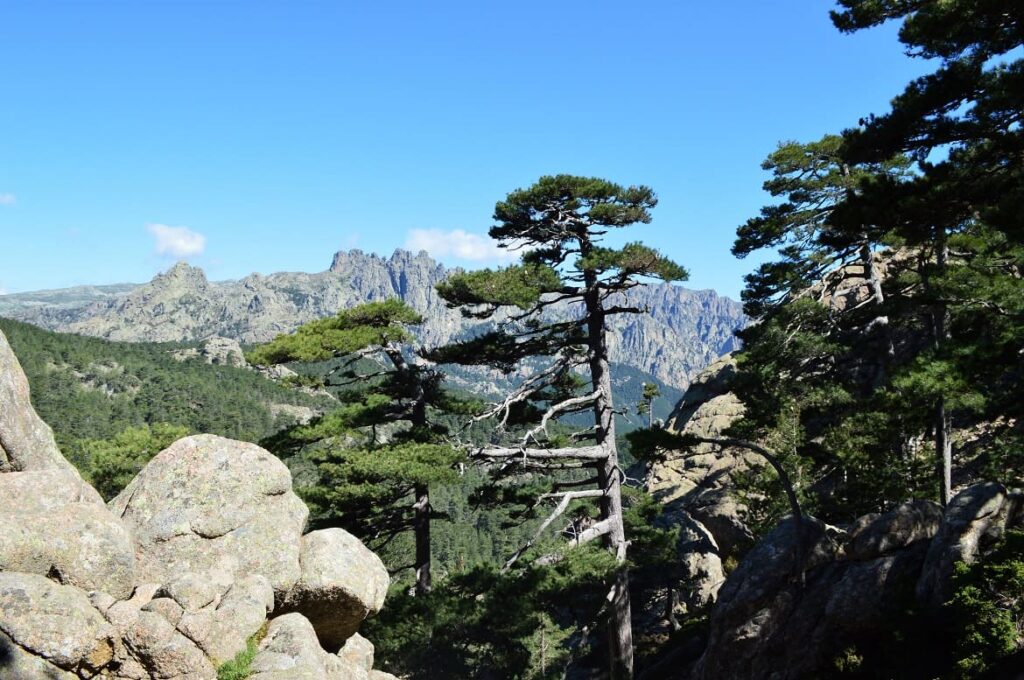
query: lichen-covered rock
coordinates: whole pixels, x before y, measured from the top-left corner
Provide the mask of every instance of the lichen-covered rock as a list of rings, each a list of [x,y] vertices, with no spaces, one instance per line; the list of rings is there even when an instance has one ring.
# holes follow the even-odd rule
[[[134,584],[134,551],[131,536],[126,527],[103,506],[90,503],[72,503],[48,512],[10,512],[4,516],[5,526],[0,535],[0,571],[13,571],[46,575],[61,583],[76,586],[86,591],[101,590],[119,598],[129,596]],[[8,473],[2,477],[26,473]]]
[[[375,650],[373,644],[358,633],[354,633],[345,643],[337,654],[347,665],[354,669],[362,669],[369,673],[372,671]]]
[[[20,648],[16,661],[28,673],[42,673],[46,666],[28,663],[24,657],[26,652],[55,667],[89,677],[112,662],[118,637],[115,630],[91,604],[85,592],[74,587],[59,585],[41,575],[10,572],[0,572],[0,631],[6,639],[4,643],[9,649]]]
[[[160,614],[150,611],[139,611],[136,617],[123,633],[124,642],[131,657],[141,665],[151,677],[169,680],[211,680],[217,676],[214,665],[194,642],[180,632]]]
[[[0,678],[10,678],[18,680],[77,680],[78,676],[70,673],[19,647],[0,629]]]
[[[340,528],[332,528],[309,533],[302,538],[301,563],[301,577],[281,602],[281,612],[300,612],[311,622],[324,648],[336,651],[354,633],[365,618],[379,611],[383,605],[389,583],[389,575],[381,560],[352,535]]]
[[[104,505],[102,499],[92,486],[85,482],[78,475],[61,468],[53,468],[40,470],[0,473],[0,514],[6,517],[14,513],[47,513],[56,511],[70,504],[86,503],[100,506]]]
[[[210,572],[183,574],[158,590],[155,598],[142,609],[159,613],[196,644],[212,659],[219,663],[229,660],[246,648],[246,640],[260,629],[273,608],[274,598],[273,590],[266,578],[258,573],[233,581],[222,571],[215,570]]]
[[[225,557],[233,560],[233,576],[259,574],[265,576],[280,597],[299,579],[299,542],[309,510],[291,490],[291,474],[280,460],[256,445],[209,435],[198,435],[179,440],[157,455],[110,504],[112,510],[123,519],[135,536],[139,580],[167,583],[182,573],[208,571],[224,564]]]
[[[322,650],[312,624],[299,613],[291,613],[271,620],[267,633],[251,666],[252,672],[249,680],[363,680],[368,675],[364,669],[350,666],[345,660]]]
[[[0,332],[0,473],[27,471],[61,469],[78,478],[78,473],[62,455],[57,447],[50,427],[39,418],[31,404],[28,382],[5,336]]]
[[[951,596],[951,578],[956,562],[973,563],[980,552],[996,542],[1003,536],[1008,526],[1020,520],[1018,516],[1024,505],[1024,496],[1019,491],[1010,492],[1002,484],[987,482],[968,487],[960,492],[950,501],[937,533],[929,548],[916,590],[919,602],[934,609],[941,607]]]

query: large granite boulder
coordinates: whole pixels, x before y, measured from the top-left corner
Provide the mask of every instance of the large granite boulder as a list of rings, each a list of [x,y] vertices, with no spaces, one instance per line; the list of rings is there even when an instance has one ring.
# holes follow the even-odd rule
[[[310,621],[325,649],[338,650],[355,631],[366,617],[378,612],[383,605],[389,583],[389,575],[381,560],[352,535],[340,528],[332,528],[309,533],[302,538],[301,561],[301,577],[283,599],[280,611],[301,613]]]
[[[288,591],[300,576],[299,551],[300,539],[309,510],[292,491],[290,472],[280,460],[256,445],[209,435],[198,435],[179,440],[153,458],[131,483],[109,504],[112,510],[124,520],[135,536],[139,580],[164,583],[183,573],[227,568],[234,575],[260,574],[267,579],[279,597]],[[225,568],[225,558],[234,563]]]
[[[127,529],[104,506],[87,503],[73,503],[49,512],[13,512],[4,517],[6,526],[0,533],[0,570],[45,575],[61,583],[76,586],[86,591],[101,590],[117,597],[125,597],[130,594],[134,584],[134,559],[132,539]]]
[[[134,576],[134,554],[130,536],[125,526],[105,508],[99,495],[60,454],[50,429],[37,415],[31,405],[27,380],[5,337],[0,332],[0,515],[4,520],[4,529],[0,534],[0,570],[45,575],[63,584],[76,585],[86,590],[101,589],[117,596],[126,596],[131,592]]]
[[[58,672],[48,676],[51,667],[89,678],[112,661],[118,641],[117,632],[91,604],[85,592],[75,587],[60,585],[40,575],[5,571],[0,573],[0,649],[7,649],[7,658],[0,656],[0,678],[39,678],[62,677]]]

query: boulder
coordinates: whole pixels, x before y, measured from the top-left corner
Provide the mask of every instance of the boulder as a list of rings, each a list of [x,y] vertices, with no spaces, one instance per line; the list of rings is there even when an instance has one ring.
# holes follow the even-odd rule
[[[114,677],[135,680],[158,678],[170,680],[184,680],[191,678],[211,680],[217,676],[214,665],[195,642],[180,632],[168,618],[169,610],[159,605],[168,598],[153,598],[161,590],[158,584],[139,585],[129,600],[116,601],[104,594],[94,593],[91,601],[116,630],[122,644],[117,646],[112,664],[116,669]]]
[[[358,633],[354,633],[345,643],[342,648],[338,651],[338,656],[350,667],[356,669],[362,669],[369,673],[372,671],[374,656],[374,647],[372,643]]]
[[[368,676],[364,668],[351,666],[341,657],[325,652],[320,646],[316,633],[311,623],[299,613],[292,613],[273,619],[270,623],[266,636],[259,646],[258,651],[251,665],[252,673],[249,680],[363,680]]]
[[[181,633],[168,621],[158,613],[142,610],[123,632],[123,638],[131,659],[124,659],[123,664],[143,668],[149,677],[170,680],[211,680],[216,678],[216,671],[212,662],[193,641]]]
[[[227,661],[246,648],[247,639],[261,628],[273,607],[274,599],[273,590],[265,577],[258,574],[242,577],[233,582],[224,572],[216,571],[204,574],[189,573],[180,576],[158,590],[154,599],[142,608],[159,613],[183,634],[198,645],[210,658],[219,663]]]
[[[179,440],[153,458],[109,505],[135,535],[138,580],[165,583],[186,572],[200,573],[223,567],[227,558],[231,563],[231,576],[263,575],[281,598],[300,577],[299,545],[309,510],[292,491],[290,472],[280,460],[256,445],[209,435],[196,435]]]
[[[79,478],[77,471],[61,454],[56,445],[51,428],[39,418],[31,404],[28,382],[5,336],[0,332],[0,473],[59,469]]]
[[[735,476],[763,462],[748,450],[701,443],[684,452],[668,452],[663,460],[652,465],[646,479],[646,489],[665,505],[660,522],[661,528],[680,527],[678,550],[680,569],[672,578],[673,591],[678,597],[673,610],[679,615],[712,604],[724,579],[723,559],[737,557],[753,544],[753,536],[745,521],[746,509],[736,493]],[[744,413],[744,405],[728,389],[736,368],[735,359],[727,354],[701,372],[693,381],[670,417],[666,427],[671,432],[708,437],[719,436]],[[656,598],[648,606],[647,619],[663,620],[666,603]]]
[[[129,596],[134,584],[135,561],[131,535],[122,523],[103,506],[90,503],[70,503],[48,512],[9,512],[5,517],[5,528],[0,534],[0,571],[13,571],[46,575],[63,584],[74,585],[85,590],[101,590],[119,598]],[[32,473],[8,473],[0,477],[23,475]]]
[[[389,584],[389,575],[381,560],[352,535],[339,527],[310,532],[302,538],[301,561],[301,576],[282,601],[280,611],[285,612],[299,612],[311,622],[324,649],[338,650],[358,628],[363,619],[381,610]]]
[[[118,642],[117,632],[91,604],[87,595],[75,587],[59,585],[40,575],[6,571],[0,573],[0,646],[7,649],[13,667],[25,672],[25,677],[43,677],[48,665],[89,678],[112,662]],[[25,654],[37,657],[42,664],[26,659]],[[15,675],[0,674],[4,677],[20,677]],[[7,671],[2,664],[0,670]]]
[[[1018,491],[1010,492],[1001,484],[989,482],[971,486],[961,491],[950,501],[937,533],[929,548],[916,589],[918,600],[935,611],[951,598],[951,576],[957,562],[973,563],[979,554],[1001,538],[1009,526],[1020,521],[1019,514],[1024,504],[1024,494]]]
[[[4,633],[0,630],[0,678],[13,678],[19,680],[77,680],[78,676],[70,673],[23,649],[17,645]]]
[[[86,503],[104,507],[102,498],[91,485],[83,481],[77,473],[72,473],[60,467],[40,470],[0,473],[0,514],[6,517],[16,513],[35,514],[58,511],[68,505]]]

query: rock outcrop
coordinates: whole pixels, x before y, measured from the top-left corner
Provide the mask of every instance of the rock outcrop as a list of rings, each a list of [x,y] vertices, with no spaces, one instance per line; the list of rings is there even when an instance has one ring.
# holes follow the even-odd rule
[[[365,302],[400,297],[426,318],[416,331],[418,342],[431,347],[479,330],[477,322],[463,318],[457,310],[448,309],[433,288],[451,272],[423,252],[416,254],[398,249],[389,259],[355,250],[335,253],[329,270],[317,273],[253,274],[237,281],[209,282],[200,269],[181,262],[148,283],[118,293],[96,290],[94,300],[80,288],[66,293],[73,301],[64,303],[60,291],[3,296],[0,314],[54,330],[128,341],[198,341],[216,338],[213,346],[194,351],[207,360],[230,362],[235,355],[224,339],[250,344],[263,342],[314,319],[332,315],[341,309]],[[667,284],[634,287],[628,294],[626,303],[648,309],[648,314],[618,315],[609,321],[611,361],[636,368],[678,388],[685,388],[691,375],[736,346],[733,331],[747,322],[738,303],[708,290],[695,291]],[[573,313],[563,305],[558,314]]]
[[[234,339],[218,337],[213,337],[204,341],[200,347],[173,351],[173,356],[180,361],[191,359],[200,359],[206,363],[214,365],[225,365],[237,367],[245,367],[247,363],[240,343]]]
[[[677,613],[685,613],[713,602],[724,579],[722,561],[730,557],[736,558],[752,544],[753,538],[745,522],[745,509],[736,492],[735,476],[763,462],[748,450],[701,443],[684,453],[669,452],[663,461],[652,465],[646,478],[646,489],[666,506],[659,522],[663,527],[680,526],[677,564],[679,571],[672,578],[678,599]],[[743,414],[743,404],[729,391],[729,381],[735,372],[735,359],[729,354],[719,359],[695,378],[665,425],[670,432],[715,438]],[[663,612],[662,604],[650,605]]]
[[[0,679],[65,680],[102,677],[114,680],[215,680],[218,666],[236,656],[259,631],[267,630],[253,666],[255,679],[361,680],[374,677],[372,644],[355,633],[361,621],[381,608],[389,579],[381,561],[355,538],[338,529],[303,534],[308,510],[292,491],[290,472],[279,460],[255,445],[205,435],[183,438],[158,454],[108,507],[59,452],[49,429],[32,410],[24,374],[0,333],[0,509],[6,522],[0,536]]]
[[[752,549],[723,584],[711,613],[708,644],[691,676],[697,678],[769,678],[777,680],[827,676],[835,670],[834,662],[845,650],[889,634],[889,625],[915,603],[926,606],[948,600],[953,559],[970,562],[979,555],[979,546],[1003,533],[1008,526],[1019,523],[1020,492],[1010,492],[996,484],[982,484],[962,490],[945,512],[933,501],[909,501],[884,514],[863,516],[845,531],[805,517],[802,536],[806,552],[799,572],[794,565],[795,523],[787,518]]]

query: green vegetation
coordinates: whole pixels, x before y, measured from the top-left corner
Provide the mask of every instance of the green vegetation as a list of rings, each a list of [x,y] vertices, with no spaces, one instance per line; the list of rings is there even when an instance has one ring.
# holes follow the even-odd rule
[[[1024,531],[1017,530],[1009,532],[995,549],[983,561],[970,565],[957,563],[953,581],[955,592],[947,607],[954,645],[955,667],[958,678],[974,678],[998,666],[1000,660],[1020,650],[1024,644],[1022,625],[1024,621]]]
[[[110,439],[84,439],[73,442],[72,449],[65,452],[69,459],[83,462],[85,476],[107,501],[112,499],[127,485],[151,458],[175,441],[189,434],[187,427],[162,423],[127,428]]]
[[[142,464],[179,434],[210,433],[247,441],[259,441],[293,422],[290,417],[273,415],[271,404],[288,404],[321,408],[333,400],[314,397],[281,386],[248,369],[206,364],[198,360],[176,361],[170,353],[183,345],[124,343],[46,331],[24,323],[0,318],[0,329],[9,340],[30,382],[33,404],[42,419],[51,425],[62,451],[108,497],[116,494]]]
[[[247,639],[245,649],[241,651],[232,659],[217,667],[217,680],[244,680],[252,674],[251,664],[254,660],[260,643],[265,637],[267,632],[267,625],[266,624],[258,631]]]
[[[391,299],[340,311],[336,316],[307,323],[292,334],[280,336],[248,353],[249,360],[258,364],[343,360],[325,376],[325,386],[337,387],[343,405],[310,424],[294,428],[274,442],[279,445],[312,447],[309,457],[316,465],[320,476],[316,484],[302,489],[320,525],[343,526],[361,538],[387,542],[410,529],[416,539],[412,564],[418,594],[426,594],[432,587],[431,488],[457,479],[453,468],[463,456],[445,441],[448,429],[430,417],[435,410],[463,412],[469,405],[441,389],[443,375],[406,357],[413,337],[406,327],[422,323],[422,318],[402,301]],[[359,369],[359,361],[378,359],[367,372]]]

